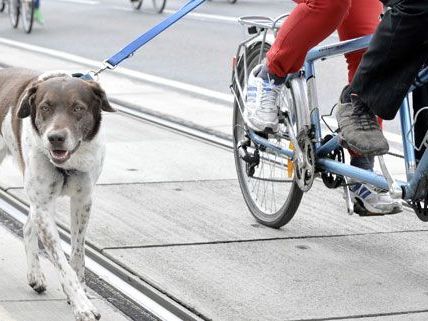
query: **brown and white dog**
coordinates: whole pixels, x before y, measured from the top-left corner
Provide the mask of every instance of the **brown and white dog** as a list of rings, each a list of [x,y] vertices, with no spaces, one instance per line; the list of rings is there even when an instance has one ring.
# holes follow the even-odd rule
[[[72,306],[77,321],[91,321],[100,319],[100,315],[87,297],[84,290],[84,251],[85,233],[91,209],[91,194],[102,169],[105,150],[99,133],[101,122],[101,111],[114,112],[98,83],[75,78],[63,73],[40,73],[25,69],[8,68],[0,71],[0,163],[8,153],[12,155],[24,175],[24,187],[30,203],[30,213],[24,228],[24,240],[27,257],[29,285],[39,293],[46,291],[46,281],[39,262],[38,236],[42,242],[50,260],[57,270],[62,287]],[[62,195],[70,196],[71,236],[72,252],[69,264],[60,245],[60,240],[55,221],[55,200]]]

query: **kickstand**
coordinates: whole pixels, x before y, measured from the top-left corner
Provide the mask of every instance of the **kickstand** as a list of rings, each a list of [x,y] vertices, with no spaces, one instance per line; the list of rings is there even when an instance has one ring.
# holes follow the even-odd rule
[[[346,203],[347,209],[347,211],[349,215],[353,215],[354,213],[354,204],[351,198],[351,196],[347,178],[345,177],[344,176],[344,181],[345,185],[343,186],[344,188],[344,198]]]

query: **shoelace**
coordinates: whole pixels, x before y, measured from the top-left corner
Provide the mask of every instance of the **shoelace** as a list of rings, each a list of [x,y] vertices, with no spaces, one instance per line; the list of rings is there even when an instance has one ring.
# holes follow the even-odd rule
[[[261,81],[257,83],[257,89],[258,95],[260,99],[261,104],[260,105],[261,109],[270,112],[276,112],[276,103],[277,97],[280,91],[280,86],[273,86],[273,81],[269,82]]]
[[[352,115],[353,118],[356,119],[362,130],[378,129],[379,125],[377,121],[376,116],[362,104],[357,103],[354,107]]]

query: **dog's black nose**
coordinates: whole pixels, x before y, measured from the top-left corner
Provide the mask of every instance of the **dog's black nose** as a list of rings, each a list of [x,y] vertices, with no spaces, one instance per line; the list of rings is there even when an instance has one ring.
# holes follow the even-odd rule
[[[48,138],[49,142],[53,144],[63,143],[65,141],[66,137],[66,132],[64,131],[57,131],[49,134],[47,138]]]

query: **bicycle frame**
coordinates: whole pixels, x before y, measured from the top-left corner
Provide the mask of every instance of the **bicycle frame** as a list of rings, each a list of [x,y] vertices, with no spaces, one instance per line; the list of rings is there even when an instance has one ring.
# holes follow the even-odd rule
[[[317,98],[315,70],[314,63],[318,60],[340,55],[354,51],[367,48],[371,38],[371,35],[325,46],[319,46],[312,49],[308,52],[305,62],[303,74],[306,80],[308,91],[308,98],[311,120],[315,135],[316,166],[324,171],[336,174],[354,179],[360,182],[368,183],[385,190],[392,190],[391,181],[384,177],[370,171],[365,170],[340,162],[324,157],[330,152],[340,147],[339,136],[335,135],[331,140],[322,145],[322,137],[319,107]],[[401,198],[405,200],[415,200],[415,198],[420,198],[420,190],[417,194],[418,186],[424,178],[428,180],[428,148],[416,167],[416,162],[414,148],[414,138],[412,132],[413,128],[409,102],[409,97],[406,97],[403,102],[400,108],[400,117],[406,173],[407,178],[406,182],[398,181],[395,183],[402,189],[399,192]],[[258,144],[268,147],[284,155],[289,158],[293,158],[294,154],[293,150],[277,146],[252,131],[249,134],[252,140]],[[428,82],[428,67],[419,73],[418,79],[412,87],[410,91]],[[426,189],[422,194],[426,195]]]

